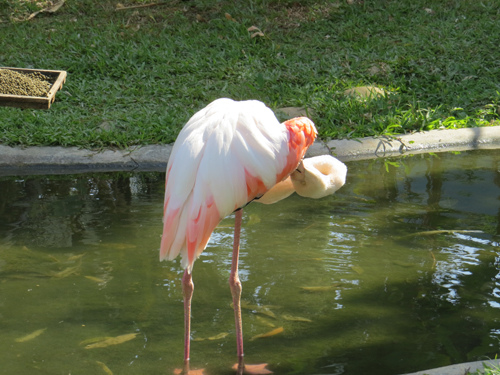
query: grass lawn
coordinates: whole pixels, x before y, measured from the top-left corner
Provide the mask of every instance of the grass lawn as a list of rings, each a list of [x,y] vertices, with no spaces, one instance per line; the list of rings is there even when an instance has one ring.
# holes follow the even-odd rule
[[[41,13],[26,21],[28,15],[54,2],[30,0],[0,0],[0,66],[64,70],[68,72],[67,82],[49,111],[0,107],[0,143],[14,145],[73,145],[92,148],[173,142],[179,130],[193,113],[218,97],[261,100],[274,109],[291,106],[309,107],[322,138],[352,138],[385,134],[393,135],[442,127],[452,128],[500,125],[500,8],[497,0],[398,0],[330,1],[250,0],[246,2],[197,0],[154,1],[160,5],[122,9],[147,4],[150,0],[97,1],[93,0],[69,0],[54,13]],[[388,95],[361,101],[343,93],[350,87],[373,85],[384,89]]]

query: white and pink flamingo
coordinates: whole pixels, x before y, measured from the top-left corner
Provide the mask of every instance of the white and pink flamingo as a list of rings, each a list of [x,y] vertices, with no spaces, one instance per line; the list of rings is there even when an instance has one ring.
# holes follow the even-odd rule
[[[190,346],[191,302],[194,286],[192,279],[193,264],[205,248],[213,231],[222,219],[233,212],[235,213],[234,241],[231,270],[229,282],[232,295],[235,317],[238,363],[234,366],[238,374],[270,374],[265,364],[250,365],[244,363],[243,343],[240,298],[242,289],[238,274],[239,242],[242,218],[242,208],[253,200],[263,203],[274,203],[296,192],[300,195],[313,198],[320,198],[333,193],[345,183],[347,168],[342,162],[328,155],[303,159],[307,149],[315,140],[317,132],[313,122],[305,117],[295,118],[280,124],[272,111],[261,102],[253,100],[239,102],[223,98],[216,100],[192,116],[179,134],[171,152],[166,171],[166,184],[163,221],[164,225],[160,253],[160,260],[176,258],[180,253],[182,265],[185,269],[182,280],[184,304],[184,366],[176,373],[191,374],[203,374],[203,370],[190,370]]]

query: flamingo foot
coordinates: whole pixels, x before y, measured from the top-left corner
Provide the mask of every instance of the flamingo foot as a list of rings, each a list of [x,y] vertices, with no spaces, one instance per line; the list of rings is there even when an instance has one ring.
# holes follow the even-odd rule
[[[272,374],[273,372],[265,367],[269,364],[265,363],[261,363],[263,364],[246,364],[244,365],[243,372],[238,372],[238,375],[242,374],[255,375],[259,375]],[[237,371],[238,371],[239,365],[235,364],[232,368]]]
[[[206,375],[206,374],[203,369],[187,370],[189,371],[185,372],[181,369],[175,369],[173,373],[175,375]]]

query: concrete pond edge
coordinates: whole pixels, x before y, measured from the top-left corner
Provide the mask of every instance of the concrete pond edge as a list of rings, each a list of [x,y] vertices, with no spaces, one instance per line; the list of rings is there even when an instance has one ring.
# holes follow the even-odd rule
[[[164,171],[173,145],[155,145],[132,147],[126,150],[107,149],[95,151],[70,147],[13,147],[0,144],[0,176],[12,176],[122,171]],[[314,156],[328,154],[332,155],[343,161],[370,159],[382,157],[394,157],[421,153],[489,149],[500,149],[500,125],[490,127],[435,130],[395,136],[370,137],[351,140],[333,140],[327,141],[317,140],[310,148],[306,156]],[[484,369],[484,365],[491,367],[500,366],[500,360],[486,360],[452,365],[428,370],[420,371],[404,375],[462,375]]]
[[[484,371],[485,367],[483,366],[487,366],[490,368],[495,368],[500,367],[500,358],[495,360],[490,360],[470,362],[441,367],[433,369],[415,372],[414,373],[404,374],[402,375],[468,375],[469,373],[473,373],[479,370]]]
[[[0,176],[80,173],[93,172],[132,171],[164,171],[173,145],[160,145],[134,146],[124,150],[113,149],[95,150],[80,149],[75,147],[11,147],[0,144]],[[333,140],[327,141],[317,140],[308,151],[307,156],[330,154],[342,161],[358,160],[382,157],[407,155],[420,153],[500,148],[500,125],[490,127],[468,128],[453,130],[435,130],[391,137],[387,136],[362,138],[353,140]]]

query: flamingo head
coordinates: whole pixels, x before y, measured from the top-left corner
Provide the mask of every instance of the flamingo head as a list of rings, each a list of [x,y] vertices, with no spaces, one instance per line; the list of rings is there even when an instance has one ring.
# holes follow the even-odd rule
[[[329,155],[319,156],[303,159],[296,170],[290,176],[294,189],[299,195],[310,198],[321,198],[326,196],[332,194],[345,184],[347,169],[346,165],[337,159]]]

